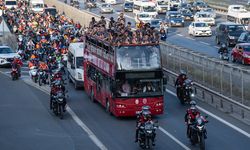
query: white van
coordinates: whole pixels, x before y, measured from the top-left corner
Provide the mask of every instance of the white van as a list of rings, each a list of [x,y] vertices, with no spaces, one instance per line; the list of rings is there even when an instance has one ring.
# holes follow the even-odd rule
[[[79,87],[83,87],[83,83],[84,79],[83,75],[83,63],[84,57],[83,59],[84,48],[84,44],[83,42],[80,42],[76,43],[70,43],[69,47],[67,63],[68,78],[71,83],[72,81],[76,90]]]
[[[5,4],[4,2],[6,8],[9,9],[13,8],[17,8],[17,0],[5,0]]]
[[[44,5],[44,0],[30,0],[30,4],[31,10],[33,10],[35,12],[43,12],[44,11],[45,3]]]
[[[147,14],[146,13],[150,15],[152,18],[156,18],[156,17],[158,14],[156,8],[156,4],[152,2],[146,1],[135,1],[134,4],[133,9],[133,13],[137,14],[139,13],[143,13]]]

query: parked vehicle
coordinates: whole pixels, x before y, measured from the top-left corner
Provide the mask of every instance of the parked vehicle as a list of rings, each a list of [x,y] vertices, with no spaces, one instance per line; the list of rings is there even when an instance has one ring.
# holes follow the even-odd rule
[[[148,23],[153,19],[152,16],[151,16],[147,13],[138,13],[137,15],[136,13],[135,20],[136,24],[139,24],[140,20],[141,21],[144,23]]]
[[[172,26],[177,26],[184,27],[184,18],[180,13],[179,11],[168,11],[166,15],[166,22],[170,28]]]
[[[188,9],[181,9],[179,10],[181,14],[184,18],[185,21],[189,20],[187,21],[192,21],[194,18],[194,16],[192,12]]]
[[[245,32],[245,29],[243,25],[230,22],[225,22],[218,24],[215,31],[216,37],[216,42],[219,46],[220,43],[224,43],[229,47],[236,44],[238,40],[239,36],[240,38],[241,33]]]
[[[85,3],[88,9],[89,8],[96,8],[97,7],[96,2],[96,0],[87,0]]]
[[[146,13],[153,18],[156,18],[158,14],[156,8],[156,4],[152,2],[148,1],[135,1],[134,4],[133,13],[135,14],[142,13],[146,14]]]
[[[205,12],[209,14],[209,15],[215,19],[216,17],[216,11],[214,9],[210,8],[207,7],[207,8],[202,9],[201,12]]]
[[[104,3],[102,5],[101,3],[100,9],[100,13],[103,13],[101,14],[106,13],[113,13],[114,11],[114,10],[110,4]]]
[[[13,51],[10,47],[6,46],[0,46],[0,67],[11,67],[11,64],[14,59],[14,57],[20,58],[20,55],[16,52]]]
[[[211,28],[207,23],[203,22],[192,22],[189,26],[188,31],[189,35],[198,36],[210,36],[212,35],[212,31]]]
[[[237,44],[232,50],[231,55],[232,62],[240,62],[244,65],[245,64],[250,64],[250,43],[239,43],[241,44]]]
[[[250,43],[250,31],[246,31],[242,33],[241,33],[240,37],[238,39],[238,43]]]
[[[82,42],[78,42],[80,43],[70,43],[69,47],[68,56],[67,65],[68,77],[69,81],[73,83],[75,88],[76,89],[80,87],[83,87],[84,84],[82,83],[84,82],[83,77],[83,63],[84,59],[83,57],[84,43]]]
[[[131,2],[125,1],[123,6],[124,12],[133,12],[133,2]]]
[[[158,14],[165,14],[167,12],[168,8],[168,0],[156,0],[156,7]]]
[[[207,24],[212,26],[215,25],[215,20],[209,13],[205,12],[197,12],[194,16],[194,21],[198,22],[202,22],[209,23]]]

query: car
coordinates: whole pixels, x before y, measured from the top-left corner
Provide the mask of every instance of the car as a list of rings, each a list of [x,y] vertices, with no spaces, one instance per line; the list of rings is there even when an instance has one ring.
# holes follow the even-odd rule
[[[184,18],[184,20],[189,20],[190,21],[191,19],[191,22],[194,18],[194,16],[192,12],[188,9],[181,9],[179,10],[181,14]]]
[[[239,37],[237,42],[240,43],[250,43],[250,31],[246,31],[246,32],[241,33],[240,37]]]
[[[149,23],[151,19],[152,20],[153,19],[152,16],[147,13],[138,13],[137,15],[136,13],[135,20],[135,21],[137,24],[141,21],[144,23]]]
[[[114,11],[114,10],[110,4],[104,3],[102,5],[101,3],[100,9],[100,13],[113,13]]]
[[[156,7],[158,14],[165,14],[167,12],[168,8],[168,1],[166,0],[156,0]]]
[[[166,15],[166,19],[165,20],[169,27],[174,26],[179,26],[184,27],[184,18],[180,13],[179,11],[168,11]]]
[[[189,35],[198,36],[212,36],[212,32],[211,28],[207,23],[203,22],[192,22],[189,26],[188,31]]]
[[[183,9],[189,9],[191,12],[192,8],[192,5],[189,3],[181,3],[180,7],[178,8]]]
[[[250,43],[239,43],[241,44],[237,44],[232,50],[231,55],[232,62],[240,62],[244,65],[245,64],[250,64]]]
[[[7,46],[0,46],[0,67],[10,67],[12,62],[14,59],[14,57],[19,58],[20,58],[20,57],[17,52],[14,51],[14,50]]]
[[[229,47],[235,45],[237,43],[238,39],[243,32],[245,32],[245,27],[241,24],[239,24],[231,22],[223,22],[218,24],[215,30],[215,34],[216,44],[219,44],[217,45],[224,43]]]
[[[112,4],[112,5],[117,3],[117,1],[115,0],[104,0],[105,3]]]
[[[205,8],[200,11],[202,12],[206,12],[212,16],[214,18],[216,18],[216,13],[214,9],[210,8]]]
[[[209,13],[205,12],[197,12],[194,16],[194,21],[199,22],[205,22],[212,26],[215,25],[215,20]]]
[[[197,1],[193,3],[192,10],[195,11],[199,11],[203,9],[208,7],[207,3],[206,3],[202,1]]]
[[[165,24],[163,26],[163,29],[164,27],[166,34],[168,31],[168,26],[164,23],[162,19],[151,19],[149,23],[150,23],[150,26],[155,28],[156,30],[160,31],[161,27],[161,23]]]
[[[125,1],[123,7],[124,12],[133,12],[133,2],[131,2]]]

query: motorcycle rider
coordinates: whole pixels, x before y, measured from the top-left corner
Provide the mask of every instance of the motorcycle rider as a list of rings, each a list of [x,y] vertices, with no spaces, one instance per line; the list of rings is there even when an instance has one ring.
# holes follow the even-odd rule
[[[145,124],[144,123],[148,121],[152,121],[151,113],[150,111],[150,107],[148,106],[143,106],[141,111],[137,114],[137,120],[136,129],[136,133],[135,142],[138,142],[139,131],[141,126]],[[155,132],[154,135],[152,138],[152,144],[154,147],[155,143]]]
[[[220,54],[228,53],[228,47],[227,49],[226,44],[223,43],[219,49],[218,52]]]
[[[187,109],[185,116],[185,122],[187,126],[187,135],[190,139],[191,137],[191,133],[190,126],[194,124],[196,120],[196,118],[200,116],[200,112],[199,111],[196,107],[196,103],[195,101],[191,101],[190,104],[190,108]],[[205,139],[206,137],[206,130],[205,132]],[[205,122],[207,121],[205,120],[204,120]]]
[[[183,71],[181,71],[181,72],[177,78],[175,84],[175,85],[177,88],[177,96],[179,99],[182,95],[183,90],[184,86],[184,82],[187,78],[187,76],[185,72]]]
[[[14,57],[14,60],[12,62],[12,68],[17,68],[19,78],[21,75],[21,68],[23,65],[22,61],[18,58],[16,57]]]
[[[64,95],[65,97],[65,87],[60,80],[56,80],[52,82],[50,96],[50,109],[52,109],[52,103],[54,99],[54,96],[56,96],[57,92],[62,91],[62,92]],[[66,99],[64,99],[64,108],[63,106],[64,110],[63,111],[65,112]]]

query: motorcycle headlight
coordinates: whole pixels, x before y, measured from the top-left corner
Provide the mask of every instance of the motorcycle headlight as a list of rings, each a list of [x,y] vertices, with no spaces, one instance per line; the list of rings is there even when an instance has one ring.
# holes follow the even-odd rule
[[[229,36],[229,39],[235,39],[235,37],[233,36]]]
[[[193,92],[191,95],[191,97],[194,97],[195,96]]]
[[[202,125],[203,126],[198,126],[196,127],[200,130],[202,130],[204,126]]]
[[[146,132],[150,134],[152,133],[152,130],[147,130]]]

